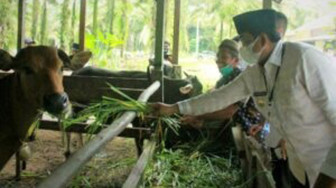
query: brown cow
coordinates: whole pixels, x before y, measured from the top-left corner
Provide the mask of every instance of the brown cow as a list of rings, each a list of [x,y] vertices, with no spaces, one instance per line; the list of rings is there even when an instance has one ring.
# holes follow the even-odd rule
[[[67,95],[64,91],[62,81],[62,68],[63,64],[55,48],[44,46],[26,47],[19,51],[17,55],[13,57],[3,50],[0,50],[0,69],[5,70],[13,69],[14,73],[0,79],[0,166],[0,171],[13,154],[18,151],[20,146],[27,136],[28,130],[39,114],[39,110],[45,110],[53,114],[59,114],[68,107],[68,99]]]

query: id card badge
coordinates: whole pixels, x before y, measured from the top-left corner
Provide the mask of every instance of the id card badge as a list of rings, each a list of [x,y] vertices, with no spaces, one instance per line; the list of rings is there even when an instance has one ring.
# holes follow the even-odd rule
[[[256,105],[263,108],[265,107],[268,101],[267,98],[267,91],[262,91],[260,92],[255,92],[254,91],[253,96],[255,100]]]

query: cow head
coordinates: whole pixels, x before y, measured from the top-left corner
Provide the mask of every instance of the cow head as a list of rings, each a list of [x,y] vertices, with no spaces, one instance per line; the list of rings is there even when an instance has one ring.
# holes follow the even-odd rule
[[[43,107],[47,111],[53,114],[58,114],[68,107],[68,97],[63,88],[63,78],[62,71],[63,63],[59,56],[56,48],[44,46],[34,46],[25,48],[19,51],[15,57],[11,57],[9,54],[2,51],[2,59],[6,60],[4,64],[0,68],[6,70],[13,69],[18,79],[19,84],[22,89],[22,97],[38,107]]]
[[[187,94],[191,97],[193,97],[202,94],[202,91],[203,87],[201,83],[198,79],[197,76],[187,74],[185,71],[184,73],[186,77],[187,82],[188,80],[188,84],[184,86],[179,88],[181,94]]]

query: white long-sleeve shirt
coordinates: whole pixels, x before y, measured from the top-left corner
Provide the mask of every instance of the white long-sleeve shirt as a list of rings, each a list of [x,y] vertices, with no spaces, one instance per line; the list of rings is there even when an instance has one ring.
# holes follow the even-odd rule
[[[257,65],[250,66],[239,76],[231,83],[212,92],[187,100],[178,103],[179,109],[182,114],[197,115],[216,111],[224,108],[235,102],[243,99],[247,97],[252,96],[259,111],[267,118],[271,125],[272,129],[276,129],[292,148],[305,168],[311,186],[313,186],[320,171],[327,175],[336,179],[336,164],[327,156],[333,156],[336,152],[336,146],[331,149],[336,142],[336,62],[311,46],[300,43],[286,43],[283,59],[281,55],[283,47],[283,42],[278,42],[264,67]],[[276,71],[279,66],[280,70],[278,77],[275,82],[274,95],[271,106],[268,105],[269,96],[274,85]],[[321,169],[323,163],[330,165],[323,165],[323,169]],[[266,92],[266,95],[260,95]],[[266,83],[264,78],[265,73]]]

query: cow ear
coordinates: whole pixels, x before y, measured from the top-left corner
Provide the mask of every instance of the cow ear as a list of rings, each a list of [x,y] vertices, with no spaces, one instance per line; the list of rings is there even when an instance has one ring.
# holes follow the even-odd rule
[[[183,95],[190,94],[192,92],[193,88],[192,84],[186,84],[188,85],[179,88],[181,94],[185,94]]]
[[[188,79],[190,76],[187,72],[183,71],[184,74]]]
[[[13,64],[14,60],[14,57],[9,54],[8,52],[1,49],[0,50],[0,70],[8,71],[8,70],[12,69],[12,67],[14,63]]]
[[[73,70],[76,70],[81,68],[84,67],[84,66],[89,60],[92,56],[92,53],[89,51],[81,51],[83,52],[79,52],[74,55],[73,56],[71,59],[71,64],[70,68]]]
[[[63,50],[59,49],[57,49],[57,53],[60,59],[62,60],[64,68],[65,67],[70,67],[71,63],[71,61],[69,57]]]

